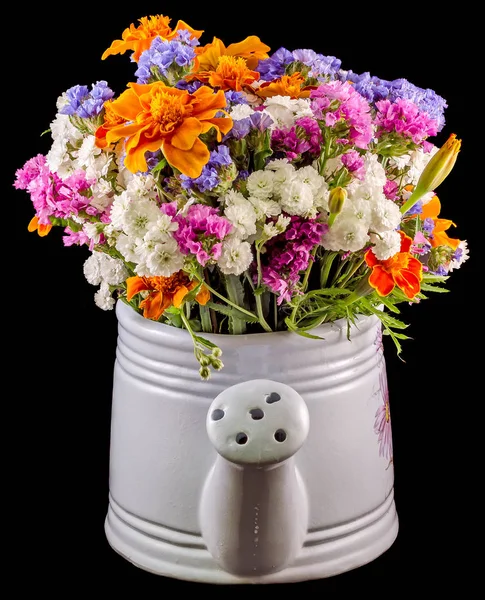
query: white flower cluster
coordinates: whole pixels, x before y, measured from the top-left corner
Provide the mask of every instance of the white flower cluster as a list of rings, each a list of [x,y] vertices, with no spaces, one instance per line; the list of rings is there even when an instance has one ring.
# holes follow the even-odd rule
[[[246,182],[247,198],[240,192],[232,190],[219,198],[224,215],[233,226],[233,232],[223,243],[221,256],[218,261],[218,265],[223,273],[239,275],[247,269],[253,260],[251,245],[256,236],[268,239],[285,231],[291,219],[281,214],[315,217],[321,206],[327,202],[328,187],[325,181],[311,165],[297,169],[285,159],[271,161],[264,170],[259,170],[251,173]],[[277,217],[276,224],[266,220]]]
[[[336,217],[328,233],[324,236],[322,244],[326,249],[336,251],[340,250],[354,252],[362,249],[371,242],[375,243],[373,250],[378,260],[386,260],[400,250],[400,237],[397,231],[401,221],[401,214],[398,206],[392,201],[386,198],[383,191],[383,187],[386,182],[386,177],[384,169],[378,161],[375,155],[367,154],[365,158],[365,176],[363,180],[354,179],[347,188],[348,196],[344,203],[342,210]],[[326,167],[333,169],[337,166],[333,164]]]
[[[115,303],[112,293],[109,286],[115,286],[124,282],[129,275],[123,261],[112,257],[102,252],[94,251],[84,264],[83,269],[85,277],[90,284],[100,286],[98,290],[95,294],[95,302],[97,306],[104,310],[111,310]]]
[[[151,175],[135,175],[128,184],[127,189],[116,197],[111,207],[111,224],[105,228],[104,232],[115,244],[116,248],[128,262],[134,263],[137,276],[168,276],[181,269],[184,263],[184,256],[180,251],[177,243],[172,234],[178,228],[178,224],[169,216],[161,212],[155,200],[156,187]]]
[[[270,125],[270,129],[282,128],[291,128],[299,118],[306,116],[312,117],[313,113],[310,107],[310,103],[309,99],[292,99],[288,96],[284,96],[276,95],[265,100],[263,104],[264,108],[262,113],[270,116],[272,120],[272,124]],[[229,113],[230,117],[235,121],[241,120],[250,116],[256,112],[251,104],[239,104],[232,107]]]

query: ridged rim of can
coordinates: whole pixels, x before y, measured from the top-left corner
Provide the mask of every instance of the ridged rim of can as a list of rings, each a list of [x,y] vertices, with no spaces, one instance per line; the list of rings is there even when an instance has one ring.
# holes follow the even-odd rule
[[[189,339],[189,334],[187,330],[146,319],[133,308],[120,299],[116,304],[116,316],[124,328],[130,329],[129,324],[136,328],[138,338],[141,330],[150,338],[161,335],[177,339]],[[295,337],[305,339],[294,332],[287,330],[286,331],[264,332],[235,335],[198,332],[198,335],[218,344],[230,342],[236,344],[251,342],[256,343],[266,342],[270,339]],[[347,321],[344,317],[332,322],[323,324],[310,331],[314,335],[318,335],[328,340],[329,334],[338,335],[347,329]],[[353,335],[359,335],[376,325],[378,318],[374,315],[368,316],[360,315],[355,319],[359,327],[352,326]]]

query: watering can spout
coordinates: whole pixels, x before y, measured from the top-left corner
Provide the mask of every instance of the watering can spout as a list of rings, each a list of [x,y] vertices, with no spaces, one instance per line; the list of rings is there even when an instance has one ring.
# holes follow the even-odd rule
[[[305,402],[294,389],[282,383],[269,380],[253,380],[235,385],[223,391],[212,403],[208,411],[206,424],[209,438],[217,452],[217,457],[206,480],[202,494],[199,513],[202,535],[209,551],[222,569],[239,576],[259,576],[278,571],[289,565],[301,550],[308,527],[308,500],[305,487],[296,467],[294,457],[306,440],[309,430],[309,413]]]

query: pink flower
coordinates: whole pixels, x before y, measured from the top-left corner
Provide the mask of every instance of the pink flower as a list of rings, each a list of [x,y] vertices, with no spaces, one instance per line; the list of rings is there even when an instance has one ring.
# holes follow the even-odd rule
[[[387,180],[383,188],[384,193],[387,199],[394,200],[397,198],[397,194],[398,186],[397,182],[392,180]]]
[[[379,378],[380,382],[380,391],[382,403],[378,408],[375,415],[374,432],[378,436],[379,450],[379,455],[385,458],[391,462],[393,457],[393,449],[389,400],[387,378],[384,366],[381,370]]]
[[[419,144],[428,137],[436,135],[438,130],[438,122],[431,118],[426,112],[421,112],[417,106],[409,99],[399,99],[394,102],[387,100],[380,100],[375,104],[378,110],[375,122],[378,127],[377,134],[378,138],[384,132],[397,133],[404,137],[411,138],[414,143]]]
[[[349,127],[348,140],[358,148],[366,149],[373,136],[373,127],[370,106],[366,99],[359,94],[349,82],[332,81],[322,84],[310,93],[312,111],[317,119],[321,119],[325,121],[326,126],[331,127],[341,120]]]
[[[364,159],[356,150],[350,150],[342,156],[342,163],[355,178],[361,180],[365,179]]]

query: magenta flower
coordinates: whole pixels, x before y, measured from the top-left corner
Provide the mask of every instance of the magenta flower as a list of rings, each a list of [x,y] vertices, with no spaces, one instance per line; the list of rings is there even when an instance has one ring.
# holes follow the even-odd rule
[[[373,136],[373,128],[370,105],[365,98],[358,93],[349,82],[332,81],[321,85],[316,89],[311,91],[310,96],[312,100],[311,107],[316,118],[325,122],[326,126],[331,127],[341,120],[349,127],[348,140],[358,148],[366,149]]]
[[[392,180],[387,180],[383,187],[384,195],[385,193],[386,198],[392,200],[396,200],[398,196],[397,194],[398,190],[398,185],[396,181]]]
[[[365,179],[364,158],[355,150],[350,150],[341,157],[343,164],[353,176],[360,180]]]
[[[272,136],[272,147],[274,151],[283,151],[287,159],[291,161],[301,158],[302,155],[307,152],[310,156],[315,157],[319,155],[321,151],[322,135],[318,122],[310,117],[301,117],[295,123],[295,125],[288,129],[274,129]]]
[[[428,137],[436,135],[438,130],[438,122],[431,118],[427,113],[420,111],[418,107],[410,100],[406,99],[400,99],[394,102],[387,100],[380,100],[375,104],[378,110],[375,121],[378,127],[376,135],[379,137],[384,132],[396,133],[406,138],[411,138],[414,143],[419,144]]]
[[[391,462],[393,457],[393,449],[391,425],[391,420],[389,402],[389,397],[387,379],[386,373],[383,367],[380,372],[379,380],[380,380],[380,391],[382,403],[378,408],[375,415],[374,432],[378,436],[379,450],[379,455]]]
[[[222,250],[222,242],[232,230],[233,226],[226,218],[219,216],[219,209],[199,204],[191,205],[185,214],[177,214],[175,203],[161,205],[162,211],[172,217],[179,225],[178,229],[173,234],[182,253],[186,255],[193,254],[201,265],[205,266],[209,260],[216,260],[220,257]]]

